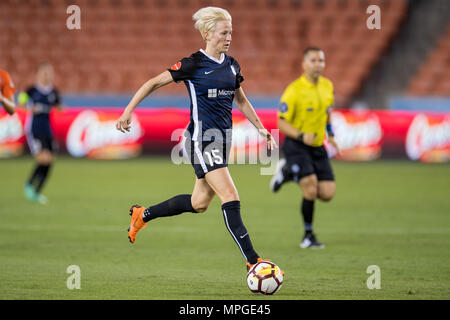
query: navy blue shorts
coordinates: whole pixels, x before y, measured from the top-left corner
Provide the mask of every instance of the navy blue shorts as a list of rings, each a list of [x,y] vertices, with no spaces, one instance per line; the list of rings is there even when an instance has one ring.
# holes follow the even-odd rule
[[[55,149],[55,143],[52,135],[51,134],[47,134],[34,132],[30,132],[28,133],[27,134],[27,142],[29,146],[31,153],[34,155],[44,150],[48,150],[52,153]]]
[[[219,168],[227,167],[229,154],[230,153],[231,143],[225,143],[222,141],[193,141],[187,138],[185,144],[185,149],[187,153],[195,172],[196,176],[200,179],[204,178],[207,173]]]

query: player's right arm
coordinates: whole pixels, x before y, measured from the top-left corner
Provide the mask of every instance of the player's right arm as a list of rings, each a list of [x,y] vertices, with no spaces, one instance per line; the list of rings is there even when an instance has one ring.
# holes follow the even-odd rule
[[[153,78],[144,83],[140,88],[135,94],[123,112],[120,118],[116,122],[116,129],[122,132],[130,131],[131,125],[130,127],[131,121],[132,113],[139,103],[154,91],[174,81],[170,72],[165,70],[164,72]]]

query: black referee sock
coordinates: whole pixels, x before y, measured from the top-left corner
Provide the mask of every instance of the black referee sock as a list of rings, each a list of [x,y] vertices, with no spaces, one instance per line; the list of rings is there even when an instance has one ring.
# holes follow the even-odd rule
[[[37,180],[36,193],[40,193],[41,190],[48,176],[48,175],[50,168],[51,165],[41,165],[41,170],[39,175],[37,176]]]
[[[226,226],[228,230],[239,247],[241,251],[246,259],[250,264],[255,264],[257,261],[258,255],[253,248],[250,238],[246,229],[242,221],[240,211],[240,201],[230,201],[222,205],[222,209]]]
[[[161,217],[165,217],[177,215],[185,212],[189,212],[196,213],[195,209],[192,207],[191,200],[191,194],[181,194],[183,195],[178,195],[157,205],[151,206],[146,209],[143,214],[143,219],[145,223],[153,219]]]
[[[304,198],[302,200],[301,208],[301,212],[303,216],[305,233],[312,233],[312,227],[314,208],[314,200],[308,200]]]

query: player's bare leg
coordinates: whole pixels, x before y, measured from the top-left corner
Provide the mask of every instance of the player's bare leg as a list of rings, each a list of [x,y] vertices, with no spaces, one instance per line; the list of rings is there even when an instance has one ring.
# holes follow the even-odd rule
[[[223,167],[225,168],[220,168],[213,171],[207,173],[205,176],[206,181],[211,188],[218,196],[223,204],[232,201],[239,201],[239,196],[236,188],[227,167]]]
[[[206,181],[205,179],[200,179],[196,178],[196,180],[193,191],[191,199],[191,203],[196,212],[201,213],[206,211],[213,199],[216,194],[214,191]]]

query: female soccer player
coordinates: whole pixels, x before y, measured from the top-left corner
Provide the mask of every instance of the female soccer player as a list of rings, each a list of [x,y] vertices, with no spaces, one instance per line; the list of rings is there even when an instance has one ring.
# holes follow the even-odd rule
[[[226,226],[247,261],[247,269],[261,259],[252,246],[250,238],[241,218],[239,196],[227,167],[232,125],[232,102],[235,101],[238,108],[267,140],[268,148],[272,149],[276,145],[272,137],[262,124],[252,106],[247,99],[241,86],[243,79],[238,61],[226,54],[230,46],[232,30],[231,16],[226,10],[215,7],[205,7],[194,13],[195,28],[199,30],[206,43],[206,47],[181,60],[166,71],[146,82],[136,93],[116,123],[116,128],[122,132],[129,131],[133,111],[142,100],[155,90],[170,83],[183,81],[188,90],[191,102],[190,108],[191,112],[190,123],[186,132],[186,148],[197,177],[192,194],[181,194],[161,203],[146,208],[136,205],[130,208],[131,221],[128,234],[130,242],[134,243],[138,231],[146,226],[148,221],[156,218],[176,215],[186,212],[198,213],[205,212],[216,194],[221,200],[223,214]]]
[[[36,80],[36,84],[23,93],[19,94],[19,100],[21,105],[26,105],[31,114],[26,123],[26,135],[28,144],[31,152],[34,156],[36,161],[36,165],[25,185],[25,195],[29,200],[43,204],[47,202],[46,197],[40,193],[43,186],[48,177],[49,171],[54,159],[53,150],[54,152],[54,144],[52,131],[50,125],[49,114],[52,107],[57,106],[60,111],[62,109],[58,92],[53,86],[54,71],[52,66],[48,63],[41,63],[38,67]]]
[[[14,114],[15,110],[14,96],[15,90],[14,85],[8,72],[0,69],[0,104],[2,104],[5,111],[11,115]]]
[[[304,74],[288,86],[281,98],[278,114],[278,126],[280,130],[286,137],[283,146],[285,158],[280,161],[276,172],[271,181],[271,190],[276,193],[285,182],[293,180],[299,184],[303,196],[301,210],[304,222],[305,236],[300,244],[300,248],[324,248],[323,244],[317,241],[312,226],[315,200],[330,201],[334,196],[336,187],[334,176],[327,152],[323,146],[326,130],[328,134],[328,141],[339,153],[339,149],[335,140],[330,120],[330,108],[334,102],[333,86],[331,81],[321,76],[325,67],[325,56],[323,51],[316,47],[309,47],[303,53],[303,64]]]

